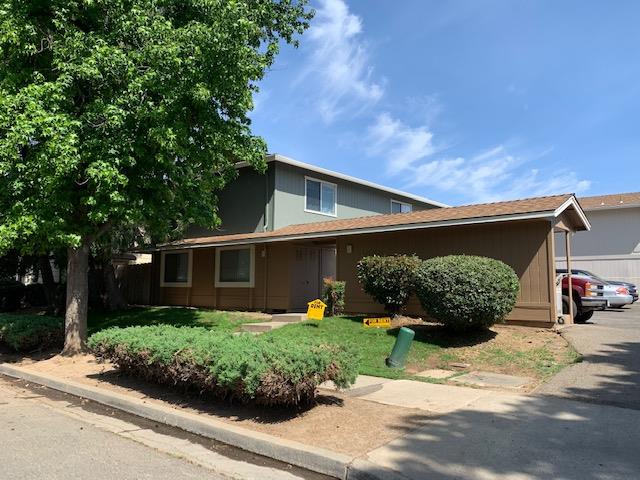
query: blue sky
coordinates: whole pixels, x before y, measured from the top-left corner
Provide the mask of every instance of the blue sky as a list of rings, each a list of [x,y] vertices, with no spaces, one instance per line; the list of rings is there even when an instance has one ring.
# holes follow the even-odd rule
[[[285,47],[261,86],[252,115],[254,132],[267,140],[269,151],[455,205],[568,192],[590,195],[640,190],[640,3],[635,1],[433,0],[319,0],[312,2],[317,11],[311,27],[300,39],[300,49]]]

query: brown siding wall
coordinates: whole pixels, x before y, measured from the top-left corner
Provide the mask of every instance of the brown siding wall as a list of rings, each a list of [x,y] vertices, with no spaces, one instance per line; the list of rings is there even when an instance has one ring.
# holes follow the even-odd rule
[[[553,258],[553,236],[550,221],[530,221],[454,227],[338,237],[337,242],[337,278],[346,281],[346,310],[351,313],[383,314],[382,308],[362,291],[357,280],[355,265],[362,256],[374,254],[414,253],[423,258],[452,254],[473,254],[499,259],[513,267],[520,279],[521,290],[516,307],[508,319],[512,323],[527,325],[552,325],[555,320],[555,308]],[[195,306],[224,309],[285,310],[289,308],[289,274],[294,244],[287,242],[267,244],[256,244],[255,249],[255,288],[214,288],[215,248],[194,249],[193,257],[192,288],[159,287],[160,273],[160,255],[154,255],[154,287],[151,291],[158,290],[159,304]],[[406,312],[413,315],[424,315],[417,299],[412,298]],[[347,254],[347,244],[352,244],[352,254]],[[267,256],[261,256],[264,249]]]
[[[532,221],[443,228],[341,237],[337,241],[338,258],[337,271],[338,279],[346,281],[346,310],[352,313],[383,313],[383,309],[362,291],[357,280],[355,266],[358,260],[366,255],[379,254],[414,253],[423,258],[454,254],[480,255],[502,260],[515,270],[520,279],[521,289],[517,305],[508,320],[513,323],[527,324],[554,323],[555,312],[552,278],[553,258],[551,224],[545,221]],[[415,315],[424,315],[417,299],[412,298],[408,306],[407,313]],[[352,244],[352,254],[347,253],[347,244]]]
[[[261,245],[255,245],[255,282],[253,288],[215,288],[215,248],[199,248],[193,250],[192,287],[160,287],[160,255],[154,255],[154,265],[159,265],[154,270],[154,283],[159,292],[157,304],[191,306],[236,310],[286,310],[289,306],[289,285],[288,281],[289,263],[289,246],[285,244]],[[267,256],[261,255],[264,249]]]

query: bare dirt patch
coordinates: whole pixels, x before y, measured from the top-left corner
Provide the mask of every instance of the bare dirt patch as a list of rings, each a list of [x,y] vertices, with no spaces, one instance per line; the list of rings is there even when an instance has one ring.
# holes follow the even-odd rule
[[[419,419],[428,417],[425,411],[380,405],[333,392],[320,391],[315,405],[307,409],[273,409],[248,405],[234,405],[202,397],[193,393],[183,392],[120,374],[113,366],[107,363],[98,363],[92,355],[70,357],[55,356],[44,360],[21,359],[14,364],[39,372],[131,396],[145,401],[211,417],[235,425],[310,445],[352,455],[359,455],[385,444],[421,423]]]
[[[502,325],[497,325],[486,331],[449,337],[446,332],[435,333],[431,325],[425,323],[424,327],[411,326],[423,337],[428,337],[431,342],[439,345],[441,349],[433,353],[422,363],[409,365],[407,371],[410,373],[431,368],[451,369],[453,365],[467,364],[466,368],[453,368],[459,372],[480,371],[531,377],[536,381],[529,388],[534,388],[567,365],[578,360],[578,353],[555,330]],[[426,332],[419,332],[420,328],[424,328]]]

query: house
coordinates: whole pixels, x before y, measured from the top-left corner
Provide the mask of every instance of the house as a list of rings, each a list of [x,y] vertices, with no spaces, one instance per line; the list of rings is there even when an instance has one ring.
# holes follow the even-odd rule
[[[591,271],[604,278],[619,280],[640,284],[640,192],[578,198],[579,203],[586,212],[593,229],[588,234],[578,233],[573,236],[571,246],[572,268]],[[558,267],[566,268],[563,246],[556,251]]]
[[[479,205],[452,207],[281,157],[270,157],[268,174],[260,176],[249,170],[240,172],[238,187],[232,185],[221,199],[222,232],[210,232],[192,229],[186,238],[162,246],[153,254],[151,299],[155,303],[229,309],[276,311],[304,311],[308,302],[320,295],[322,278],[329,275],[346,282],[346,311],[352,313],[382,313],[381,307],[362,291],[356,278],[356,262],[365,255],[378,254],[414,253],[424,258],[450,254],[473,254],[497,258],[512,266],[520,278],[521,290],[517,304],[509,319],[514,324],[552,326],[558,317],[555,284],[555,231],[573,232],[589,229],[590,224],[573,194]],[[423,315],[415,298],[408,307],[409,314]]]
[[[401,213],[448,206],[439,202],[294,160],[278,154],[273,154],[266,157],[267,169],[264,174],[258,172],[244,162],[237,164],[238,178],[231,183],[219,194],[218,205],[222,225],[215,231],[192,226],[185,236],[192,237],[271,231],[293,224],[311,223],[325,220],[351,218],[378,214]]]

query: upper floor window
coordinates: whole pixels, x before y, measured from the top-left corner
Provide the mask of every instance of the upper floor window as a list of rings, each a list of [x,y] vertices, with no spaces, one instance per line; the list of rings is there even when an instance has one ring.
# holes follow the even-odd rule
[[[399,213],[408,213],[412,211],[412,205],[410,204],[394,200],[391,200],[391,212],[392,214]]]
[[[192,250],[180,252],[162,252],[161,263],[161,286],[189,287],[191,284]]]
[[[337,188],[336,184],[331,183],[307,177],[305,179],[305,210],[309,212],[324,214],[325,215],[336,216],[336,196]]]

